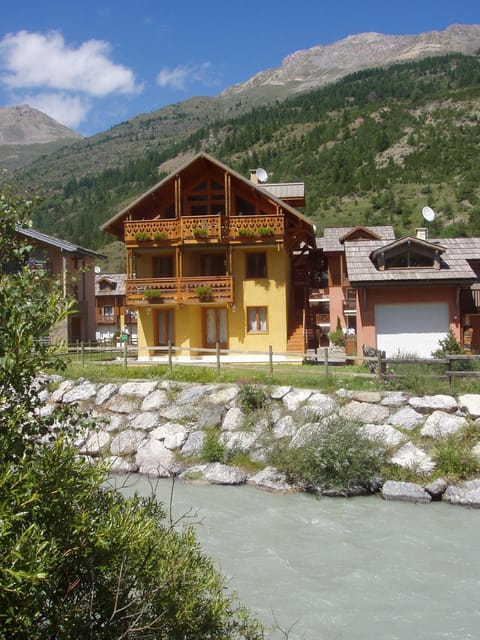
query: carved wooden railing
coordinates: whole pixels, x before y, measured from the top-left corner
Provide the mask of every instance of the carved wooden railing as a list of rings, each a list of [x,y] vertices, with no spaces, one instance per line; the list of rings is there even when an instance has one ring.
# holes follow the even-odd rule
[[[180,218],[181,226],[181,239],[187,241],[195,241],[199,242],[206,241],[213,239],[220,240],[226,236],[226,217],[218,215],[213,216],[186,216]]]
[[[189,304],[203,302],[217,302],[228,303],[233,302],[233,276],[210,276],[206,277],[160,278],[135,278],[126,280],[126,289],[127,305],[142,306],[156,304]],[[199,287],[203,288],[204,296],[199,296]],[[158,291],[158,296],[154,295],[153,291]]]
[[[284,215],[266,215],[264,216],[237,216],[229,218],[229,236],[231,240],[240,241],[265,241],[275,239],[283,239],[284,233]]]
[[[212,215],[210,216],[186,216],[176,219],[164,219],[133,221],[125,221],[124,226],[124,235],[125,243],[129,246],[136,245],[141,246],[147,244],[178,243],[180,241],[189,243],[230,240],[235,242],[246,241],[265,242],[283,240],[285,231],[284,215],[246,216],[240,216],[228,217],[220,215]]]
[[[180,237],[180,225],[178,219],[160,219],[156,220],[128,221],[124,222],[124,238],[126,244],[158,243],[165,242],[172,242],[179,241]]]

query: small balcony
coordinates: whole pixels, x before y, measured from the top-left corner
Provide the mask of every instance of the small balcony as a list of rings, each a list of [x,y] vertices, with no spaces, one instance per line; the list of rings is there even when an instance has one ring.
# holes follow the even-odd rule
[[[114,325],[118,323],[119,319],[119,315],[113,313],[111,314],[97,313],[96,318],[96,322],[97,324],[106,325]]]
[[[126,290],[127,304],[137,307],[165,304],[169,305],[198,304],[202,302],[219,303],[224,304],[233,302],[233,276],[207,276],[205,277],[161,278],[141,278],[128,279],[126,283]]]
[[[344,314],[348,315],[352,315],[356,313],[356,299],[354,298],[347,298],[343,300],[343,310]]]

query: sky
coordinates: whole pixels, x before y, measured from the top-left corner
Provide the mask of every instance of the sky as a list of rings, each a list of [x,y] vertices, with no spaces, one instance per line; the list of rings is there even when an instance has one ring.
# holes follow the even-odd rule
[[[85,0],[74,2],[66,0],[25,0],[19,5],[14,2],[3,3],[0,21],[0,107],[29,104],[85,136],[104,131],[125,120],[195,96],[215,96],[228,87],[247,80],[260,71],[281,66],[284,57],[296,51],[319,45],[327,45],[351,35],[369,31],[392,35],[414,34],[447,28],[450,24],[480,24],[480,3],[476,0],[309,0],[258,0],[242,3],[226,0]]]

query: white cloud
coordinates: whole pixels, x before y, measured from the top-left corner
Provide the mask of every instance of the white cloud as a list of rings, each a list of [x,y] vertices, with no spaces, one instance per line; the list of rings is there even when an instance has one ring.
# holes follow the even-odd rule
[[[211,64],[207,62],[199,65],[180,65],[172,69],[164,68],[159,71],[156,80],[158,85],[163,88],[171,88],[179,90],[186,90],[188,85],[196,83],[200,83],[207,86],[214,86],[219,84],[219,80],[212,71]]]
[[[95,97],[103,97],[113,93],[132,94],[140,92],[143,87],[136,84],[133,71],[124,66],[113,63],[110,58],[111,48],[106,41],[90,40],[83,43],[76,49],[68,46],[60,33],[55,31],[45,34],[20,31],[18,33],[6,35],[0,42],[0,63],[2,70],[0,81],[9,88],[13,90],[39,88],[83,93]]]
[[[90,101],[82,97],[63,93],[41,93],[33,95],[25,95],[22,100],[31,106],[47,114],[54,119],[68,127],[76,130],[80,124],[84,121],[91,107]]]

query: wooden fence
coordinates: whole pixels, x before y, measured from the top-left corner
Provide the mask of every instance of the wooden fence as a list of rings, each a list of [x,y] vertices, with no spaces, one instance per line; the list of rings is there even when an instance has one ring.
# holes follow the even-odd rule
[[[450,386],[454,378],[480,378],[480,355],[463,355],[451,354],[441,358],[386,358],[384,352],[377,351],[374,356],[354,355],[331,353],[327,347],[304,353],[288,353],[274,352],[271,345],[268,351],[247,351],[222,349],[218,343],[214,349],[205,348],[179,347],[170,344],[166,347],[139,347],[126,342],[120,345],[109,345],[89,343],[81,343],[70,345],[65,353],[73,361],[80,362],[84,367],[86,363],[95,363],[122,362],[124,366],[166,364],[170,371],[176,366],[203,366],[216,367],[219,374],[222,369],[251,370],[254,366],[256,372],[262,370],[272,377],[274,372],[279,373],[288,365],[308,364],[317,365],[308,369],[304,368],[301,374],[322,375],[328,376],[338,372],[338,367],[342,366],[341,375],[376,379],[380,382],[405,377],[405,367],[417,367],[421,369],[421,375],[447,380]],[[349,370],[348,364],[364,365],[367,371]]]

